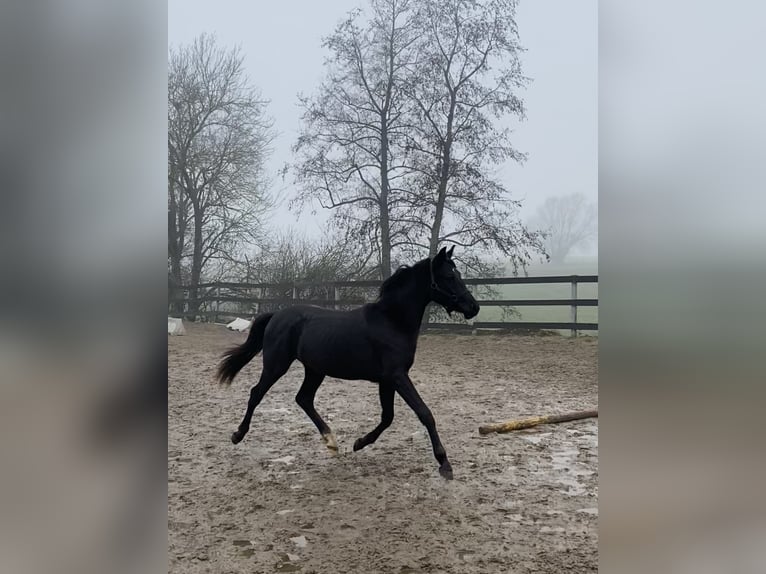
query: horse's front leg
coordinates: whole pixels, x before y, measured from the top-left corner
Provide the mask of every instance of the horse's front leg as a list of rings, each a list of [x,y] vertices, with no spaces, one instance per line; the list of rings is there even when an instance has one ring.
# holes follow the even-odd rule
[[[453,478],[453,472],[452,468],[438,434],[434,418],[430,410],[420,396],[409,377],[407,373],[400,373],[393,378],[393,386],[396,391],[416,414],[421,422],[426,428],[429,434],[435,458],[439,464],[439,472],[444,478],[449,480]]]

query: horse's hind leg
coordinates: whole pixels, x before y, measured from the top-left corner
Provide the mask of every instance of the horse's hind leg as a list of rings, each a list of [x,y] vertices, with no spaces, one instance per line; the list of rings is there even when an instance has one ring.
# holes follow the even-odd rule
[[[231,436],[232,443],[236,444],[240,442],[248,432],[254,411],[265,395],[270,389],[284,373],[275,374],[271,371],[264,369],[261,374],[259,381],[256,385],[252,387],[245,415],[238,428]]]
[[[382,432],[390,426],[394,418],[394,387],[386,383],[380,383],[379,388],[379,394],[382,410],[381,421],[377,427],[364,436],[356,440],[353,446],[353,450],[357,451],[373,443],[378,439]]]
[[[306,413],[314,423],[321,434],[324,441],[327,447],[333,454],[337,454],[338,448],[336,439],[330,428],[317,412],[314,406],[315,395],[325,376],[306,368],[304,380],[295,398],[296,402]]]

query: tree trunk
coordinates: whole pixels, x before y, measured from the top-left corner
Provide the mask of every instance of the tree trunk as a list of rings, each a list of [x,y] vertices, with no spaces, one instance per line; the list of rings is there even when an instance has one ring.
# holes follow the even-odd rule
[[[172,176],[169,179],[168,235],[168,255],[170,262],[170,267],[168,287],[169,289],[168,295],[172,303],[169,310],[175,315],[180,315],[183,311],[183,304],[180,300],[183,292],[180,288],[182,286],[181,267],[181,263],[183,248],[183,230],[181,226],[181,222],[182,214],[180,213],[178,203],[176,199],[175,182]]]
[[[388,209],[388,194],[386,193],[381,195],[381,204],[380,208],[381,212],[380,222],[381,228],[381,279],[385,281],[391,274],[391,252],[390,229],[390,225]]]
[[[194,320],[199,310],[200,304],[197,300],[199,293],[199,288],[202,272],[202,266],[203,252],[202,248],[203,238],[203,225],[202,218],[203,214],[199,207],[198,201],[193,201],[194,223],[193,249],[190,282],[190,298],[188,315],[187,316],[189,320]]]
[[[438,251],[439,242],[443,217],[446,201],[446,195],[450,174],[451,148],[453,137],[452,131],[453,129],[454,113],[456,102],[456,96],[454,92],[451,92],[450,105],[450,109],[448,117],[445,138],[442,145],[441,164],[439,172],[439,179],[435,209],[434,220],[431,229],[431,234],[429,242],[429,257],[434,258]],[[430,312],[428,309],[423,322],[426,326],[430,321]]]
[[[388,168],[388,155],[387,110],[384,109],[381,119],[380,175],[381,184],[380,197],[380,227],[381,231],[380,235],[381,245],[381,279],[385,280],[391,275],[391,250],[390,229],[389,208],[388,203],[389,191]]]
[[[451,148],[453,141],[453,129],[454,115],[456,103],[456,92],[450,92],[450,108],[447,120],[447,124],[445,136],[442,146],[441,162],[434,220],[431,230],[431,235],[429,245],[429,256],[434,257],[437,253],[446,199],[446,195],[450,174]]]
[[[182,300],[183,296],[182,282],[180,262],[180,259],[174,253],[171,257],[171,265],[169,281],[169,298],[172,302],[170,309],[174,315],[178,316],[183,313],[183,309],[184,305]]]
[[[431,228],[431,235],[429,243],[429,257],[433,257],[437,254],[441,227],[446,196],[447,180],[447,176],[442,175],[437,191],[437,197],[434,221]],[[446,155],[447,161],[449,158],[449,154],[447,151]],[[445,172],[444,163],[442,167],[442,172]]]
[[[389,166],[388,161],[389,152],[388,125],[391,106],[392,93],[394,78],[394,41],[396,26],[396,13],[394,9],[391,25],[391,30],[388,41],[388,71],[386,92],[384,104],[381,110],[380,119],[381,134],[380,143],[380,179],[381,183],[380,198],[381,253],[381,279],[385,281],[391,274],[391,249],[389,207],[389,197],[390,185],[388,175]]]

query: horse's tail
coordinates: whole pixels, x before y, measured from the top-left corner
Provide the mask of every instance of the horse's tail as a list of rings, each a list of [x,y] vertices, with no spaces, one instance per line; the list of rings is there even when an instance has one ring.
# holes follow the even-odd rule
[[[273,316],[273,313],[265,313],[256,317],[251,325],[248,337],[244,343],[227,351],[223,356],[224,357],[219,365],[217,373],[217,377],[220,383],[230,385],[232,381],[238,372],[262,350],[264,334],[267,325]]]

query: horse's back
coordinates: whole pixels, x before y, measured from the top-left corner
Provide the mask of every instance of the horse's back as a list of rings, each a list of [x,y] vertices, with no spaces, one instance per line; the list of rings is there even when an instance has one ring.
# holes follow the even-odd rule
[[[363,310],[358,308],[350,311],[341,311],[309,306],[296,306],[293,315],[298,327],[296,357],[307,367],[317,372],[333,377],[347,379],[373,379],[378,367],[378,359],[369,338],[369,332]]]
[[[318,321],[322,324],[326,323],[331,324],[342,324],[346,325],[357,322],[363,321],[362,315],[360,309],[356,309],[348,311],[337,310],[311,305],[296,305],[281,310],[275,313],[272,322],[276,322],[277,325],[304,326],[308,323]]]
[[[360,310],[342,311],[307,305],[297,305],[280,310],[274,314],[266,329],[264,345],[275,347],[289,347],[294,355],[299,353],[299,347],[307,343],[315,346],[324,339],[337,342],[339,338],[349,341],[357,340],[364,330],[364,318]]]

